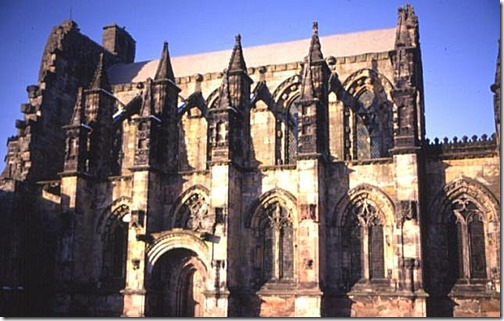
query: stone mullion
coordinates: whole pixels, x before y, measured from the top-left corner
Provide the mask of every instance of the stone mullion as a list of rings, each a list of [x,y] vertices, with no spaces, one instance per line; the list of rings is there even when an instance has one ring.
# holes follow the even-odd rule
[[[274,226],[273,229],[273,255],[274,259],[273,268],[273,279],[275,280],[279,280],[280,278],[280,259],[281,261],[280,252],[280,231],[278,226]]]
[[[461,234],[462,259],[462,265],[463,269],[462,270],[463,274],[461,277],[464,279],[469,279],[470,277],[470,259],[471,261],[469,247],[468,231],[468,227],[466,223],[464,222],[460,222],[459,230]]]
[[[366,225],[362,226],[361,225],[362,237],[362,254],[363,254],[361,258],[362,265],[361,270],[362,268],[362,278],[366,280],[369,280],[369,254],[370,256],[369,249],[369,227]]]

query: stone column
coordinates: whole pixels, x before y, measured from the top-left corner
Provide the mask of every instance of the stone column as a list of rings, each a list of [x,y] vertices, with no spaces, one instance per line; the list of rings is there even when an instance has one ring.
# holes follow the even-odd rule
[[[400,287],[404,291],[409,293],[412,297],[411,316],[418,317],[426,315],[426,295],[423,289],[422,270],[421,235],[420,221],[418,216],[419,210],[419,174],[418,155],[414,149],[408,151],[396,152],[393,158],[394,162],[396,182],[397,214],[396,219],[401,232],[400,236],[401,240],[399,258],[399,268],[402,274],[402,280]]]
[[[295,316],[300,317],[320,317],[321,299],[322,294],[319,284],[319,280],[321,279],[325,268],[325,261],[324,246],[325,238],[322,236],[325,232],[322,220],[324,194],[321,182],[323,176],[322,167],[318,158],[308,158],[304,159],[298,159],[297,165],[298,169],[298,197],[299,221],[297,237],[297,276],[298,282],[296,299],[295,300]]]
[[[126,271],[126,287],[122,291],[124,298],[123,316],[128,317],[143,317],[145,312],[145,294],[146,292],[144,283],[146,262],[145,261],[145,243],[137,240],[137,234],[146,234],[146,221],[148,213],[148,200],[151,175],[148,170],[133,171],[133,188],[132,207],[130,210],[130,217],[128,236]]]
[[[228,260],[228,246],[229,218],[235,211],[233,204],[230,201],[230,188],[233,186],[231,173],[234,171],[227,162],[212,164],[211,169],[211,193],[210,197],[212,210],[215,214],[216,223],[214,233],[218,240],[212,243],[211,261],[212,263],[208,272],[209,277],[214,282],[207,282],[208,286],[205,292],[205,302],[204,317],[226,317],[228,312],[228,299],[229,295],[228,286],[228,280],[234,276],[227,273],[234,267],[230,267],[233,263]]]

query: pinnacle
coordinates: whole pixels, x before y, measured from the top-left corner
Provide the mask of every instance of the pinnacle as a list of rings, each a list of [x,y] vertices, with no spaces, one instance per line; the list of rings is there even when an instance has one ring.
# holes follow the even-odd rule
[[[99,57],[99,61],[96,70],[95,75],[93,81],[91,85],[91,89],[105,89],[109,88],[109,84],[108,79],[104,70],[104,56],[103,52],[101,52]]]
[[[83,111],[84,111],[82,107],[83,97],[82,93],[84,88],[80,87],[79,86],[78,90],[76,102],[75,104],[71,122],[70,124],[73,125],[80,125],[83,120]]]
[[[155,80],[166,79],[168,79],[174,81],[174,75],[173,70],[171,64],[168,48],[168,42],[165,41],[163,44],[163,48],[160,61],[159,62],[158,68],[155,75]]]
[[[312,28],[313,32],[310,45],[308,57],[309,57],[309,62],[319,61],[324,59],[321,50],[321,46],[318,34],[318,24],[315,20],[315,22],[313,22]]]
[[[245,61],[243,55],[241,43],[241,36],[242,35],[238,34],[235,37],[235,43],[231,57],[228,70],[231,71],[246,71],[247,69]]]

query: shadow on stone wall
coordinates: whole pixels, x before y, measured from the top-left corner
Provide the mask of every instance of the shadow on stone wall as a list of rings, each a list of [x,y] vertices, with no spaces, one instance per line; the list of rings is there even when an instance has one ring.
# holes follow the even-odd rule
[[[55,284],[55,257],[57,245],[58,225],[55,217],[48,215],[43,208],[53,208],[58,205],[49,201],[36,201],[36,197],[42,192],[37,187],[13,181],[14,189],[22,193],[0,190],[0,315],[6,317],[31,317],[50,316],[54,302]]]
[[[259,296],[252,291],[245,290],[232,290],[229,299],[229,306],[228,317],[259,317],[260,315],[262,301]]]
[[[347,295],[335,296],[327,295],[323,295],[321,303],[321,317],[351,317],[352,306],[354,302]]]
[[[454,317],[454,309],[457,305],[452,299],[447,296],[431,296],[427,298],[427,317]]]

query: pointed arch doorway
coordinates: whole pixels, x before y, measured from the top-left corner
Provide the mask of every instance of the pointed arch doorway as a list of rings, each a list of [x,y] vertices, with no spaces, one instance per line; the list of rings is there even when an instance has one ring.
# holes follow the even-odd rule
[[[155,263],[146,284],[147,296],[146,301],[146,316],[153,317],[200,317],[204,316],[204,302],[205,298],[204,293],[207,276],[206,268],[196,253],[188,249],[182,248],[174,248],[164,253]]]

